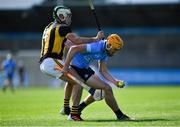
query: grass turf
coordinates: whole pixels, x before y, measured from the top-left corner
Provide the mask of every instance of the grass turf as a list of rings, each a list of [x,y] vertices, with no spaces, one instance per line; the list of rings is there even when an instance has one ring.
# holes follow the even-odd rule
[[[59,114],[59,110],[63,104],[63,89],[40,88],[17,89],[14,94],[7,90],[5,94],[0,90],[0,126],[67,126],[84,126],[82,127],[91,126],[180,126],[180,87],[172,87],[164,86],[162,87],[128,87],[124,89],[114,89],[114,94],[121,109],[127,114],[135,118],[135,121],[115,121],[116,117],[104,101],[96,102],[90,106],[87,107],[83,112],[82,117],[86,121],[79,122],[67,121],[67,116],[63,116]],[[83,99],[87,94],[86,90],[83,92]]]

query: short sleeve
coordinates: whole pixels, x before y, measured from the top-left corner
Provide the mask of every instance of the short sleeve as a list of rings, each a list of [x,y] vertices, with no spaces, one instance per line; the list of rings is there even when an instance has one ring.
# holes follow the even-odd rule
[[[90,53],[92,53],[101,52],[103,48],[103,43],[102,45],[101,41],[92,43],[86,45],[86,51]]]

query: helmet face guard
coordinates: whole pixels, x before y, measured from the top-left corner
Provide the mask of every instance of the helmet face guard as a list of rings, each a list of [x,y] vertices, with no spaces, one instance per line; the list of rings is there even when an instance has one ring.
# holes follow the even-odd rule
[[[53,14],[53,18],[56,20],[61,23],[66,23],[64,24],[70,25],[71,23],[71,18],[72,14],[70,9],[68,7],[62,6],[56,6],[54,9]]]

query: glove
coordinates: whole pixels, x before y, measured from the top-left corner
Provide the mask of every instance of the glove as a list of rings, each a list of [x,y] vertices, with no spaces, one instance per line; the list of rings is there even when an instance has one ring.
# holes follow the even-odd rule
[[[118,89],[119,88],[123,88],[125,86],[125,82],[123,81],[118,81],[117,84]]]

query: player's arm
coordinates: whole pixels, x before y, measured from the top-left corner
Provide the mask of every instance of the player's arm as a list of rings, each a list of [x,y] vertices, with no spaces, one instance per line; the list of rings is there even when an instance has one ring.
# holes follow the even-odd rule
[[[66,36],[66,38],[72,42],[77,45],[82,44],[84,44],[94,42],[101,40],[103,37],[104,39],[104,33],[101,31],[99,31],[96,36],[97,37],[81,37],[74,33],[68,33]]]
[[[72,59],[75,55],[76,53],[81,52],[85,52],[86,50],[86,45],[84,44],[80,44],[82,45],[76,45],[71,47],[68,52],[66,58],[65,63],[63,68],[63,72],[67,72],[69,66]]]
[[[101,74],[102,74],[104,78],[116,85],[118,82],[109,72],[107,67],[106,62],[100,61],[99,61],[98,65],[99,63],[99,70]]]
[[[99,63],[99,70],[101,74],[102,74],[105,79],[111,82],[118,87],[125,87],[123,86],[118,85],[123,81],[118,80],[112,76],[109,72],[107,67],[106,62],[100,61],[99,61],[98,65]]]

